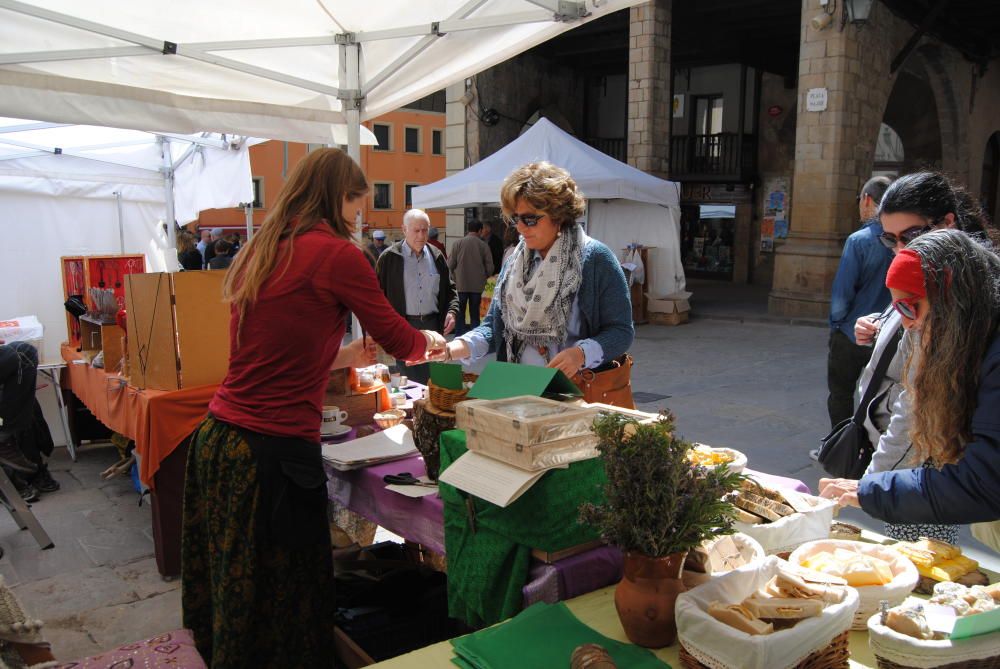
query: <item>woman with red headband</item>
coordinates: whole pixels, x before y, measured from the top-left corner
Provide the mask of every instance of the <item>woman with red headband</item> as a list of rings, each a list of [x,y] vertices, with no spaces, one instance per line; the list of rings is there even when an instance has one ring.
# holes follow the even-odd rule
[[[858,481],[842,479],[820,479],[820,496],[839,500],[840,504],[860,507],[874,517],[893,523],[970,523],[1000,520],[1000,395],[1000,337],[996,336],[1000,317],[1000,257],[959,231],[941,230],[921,235],[896,256],[885,279],[904,327],[918,338],[916,353],[907,363],[906,383],[916,409],[910,434],[916,457],[932,466],[870,474]]]

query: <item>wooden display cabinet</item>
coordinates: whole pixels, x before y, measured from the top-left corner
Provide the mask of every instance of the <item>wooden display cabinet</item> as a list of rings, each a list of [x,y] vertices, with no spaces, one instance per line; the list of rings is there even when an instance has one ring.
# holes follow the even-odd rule
[[[230,308],[222,299],[222,283],[227,273],[218,271],[185,271],[187,272],[132,274],[125,277],[130,383],[136,387],[160,390],[169,390],[221,383],[228,369]]]
[[[145,273],[145,256],[141,254],[120,254],[118,255],[99,255],[83,257],[85,277],[85,303],[91,311],[96,311],[96,307],[90,295],[90,288],[112,289],[120,309],[124,308],[126,303],[125,277],[132,274]]]
[[[100,353],[104,352],[104,370],[109,373],[116,373],[120,370],[124,351],[122,345],[124,333],[116,323],[102,321],[98,318],[87,315],[80,317],[80,343],[81,351],[90,362]]]
[[[85,279],[84,256],[62,256],[60,260],[64,302],[75,295],[85,300],[87,294]],[[81,343],[81,326],[79,322],[74,316],[67,312],[66,316],[67,326],[67,340],[73,347],[79,347]]]

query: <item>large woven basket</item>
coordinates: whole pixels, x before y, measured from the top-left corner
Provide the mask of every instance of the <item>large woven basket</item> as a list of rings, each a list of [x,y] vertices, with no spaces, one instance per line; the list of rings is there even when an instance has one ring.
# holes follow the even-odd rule
[[[849,631],[844,631],[836,637],[828,646],[813,653],[797,665],[795,669],[846,669],[849,665]],[[679,648],[679,658],[681,665],[687,669],[711,669],[706,665],[701,663],[689,653],[681,642]]]
[[[878,669],[928,669],[932,667],[939,669],[1000,669],[1000,631],[954,641],[946,640],[920,640],[897,632],[881,624],[881,615],[876,613],[867,620],[870,646],[876,658]]]
[[[449,389],[438,386],[431,381],[428,381],[428,401],[438,409],[445,411],[453,411],[456,404],[466,399],[469,389],[464,387],[460,390]],[[463,373],[463,383],[474,382],[478,377],[478,375],[469,373]]]

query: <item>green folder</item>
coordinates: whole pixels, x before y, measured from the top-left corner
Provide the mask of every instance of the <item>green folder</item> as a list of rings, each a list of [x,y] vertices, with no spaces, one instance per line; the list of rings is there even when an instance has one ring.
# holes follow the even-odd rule
[[[551,395],[562,395],[579,398],[583,394],[578,387],[559,370],[550,368],[501,362],[491,362],[485,368],[469,392],[468,398],[494,400],[526,395],[534,396]]]
[[[433,362],[429,364],[430,379],[437,387],[453,390],[461,390],[463,387],[463,377],[462,366],[458,364],[451,364]]]

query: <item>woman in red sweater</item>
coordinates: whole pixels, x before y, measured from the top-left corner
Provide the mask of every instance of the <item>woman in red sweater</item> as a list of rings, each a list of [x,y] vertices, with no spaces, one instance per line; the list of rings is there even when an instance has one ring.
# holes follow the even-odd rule
[[[319,446],[323,395],[331,369],[372,364],[375,352],[360,339],[341,347],[347,314],[354,312],[365,330],[392,356],[414,362],[445,345],[440,334],[415,330],[387,303],[364,253],[352,238],[353,222],[369,190],[365,176],[351,158],[335,148],[313,151],[294,169],[259,232],[241,251],[228,271],[223,291],[231,306],[229,372],[209,406],[210,413],[194,435],[188,457],[185,489],[183,543],[183,610],[185,626],[193,630],[198,648],[212,669],[243,667],[333,667],[333,576],[326,508],[326,481]]]

